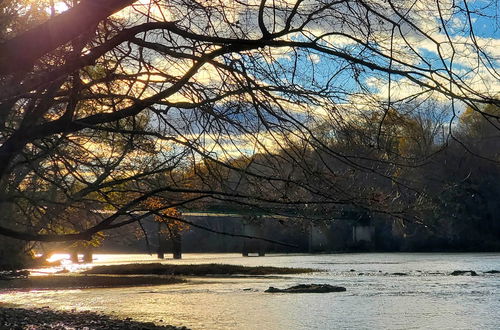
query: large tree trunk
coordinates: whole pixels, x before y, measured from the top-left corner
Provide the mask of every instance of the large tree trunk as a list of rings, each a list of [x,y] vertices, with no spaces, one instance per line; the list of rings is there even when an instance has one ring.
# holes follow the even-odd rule
[[[26,242],[21,241],[1,236],[0,235],[0,270],[6,270],[19,269],[27,267],[31,259],[29,255],[24,252],[25,248]]]

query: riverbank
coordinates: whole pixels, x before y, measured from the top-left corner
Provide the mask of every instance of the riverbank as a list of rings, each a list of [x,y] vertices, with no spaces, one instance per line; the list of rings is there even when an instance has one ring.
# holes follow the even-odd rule
[[[307,268],[267,267],[260,266],[255,267],[221,264],[204,264],[186,265],[153,263],[155,264],[129,264],[106,266],[97,266],[81,273],[70,273],[42,276],[26,276],[30,273],[24,270],[23,275],[10,278],[4,277],[0,282],[0,290],[69,289],[106,288],[177,284],[187,282],[182,276],[188,276],[209,277],[213,276],[220,277],[249,276],[278,275],[308,273],[314,272],[318,270]]]
[[[45,330],[46,329],[85,329],[106,330],[110,329],[153,330],[184,330],[188,328],[184,327],[177,327],[170,325],[158,325],[152,322],[139,322],[128,319],[118,319],[102,314],[90,312],[70,312],[56,311],[45,308],[28,309],[22,308],[14,308],[0,307],[0,329],[20,330],[29,329]]]

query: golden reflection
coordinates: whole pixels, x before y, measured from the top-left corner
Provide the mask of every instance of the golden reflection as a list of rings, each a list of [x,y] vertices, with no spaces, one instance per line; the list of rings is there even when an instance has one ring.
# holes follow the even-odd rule
[[[46,259],[46,261],[52,263],[58,261],[68,260],[70,259],[70,255],[66,253],[54,253],[53,255],[52,253],[50,257]]]

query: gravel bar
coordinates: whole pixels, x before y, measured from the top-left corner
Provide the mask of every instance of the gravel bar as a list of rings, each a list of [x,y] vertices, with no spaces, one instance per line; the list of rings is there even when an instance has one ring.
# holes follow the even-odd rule
[[[161,329],[174,330],[186,330],[186,327],[177,327],[169,325],[157,325],[151,322],[138,322],[128,318],[124,319],[120,319],[97,313],[91,312],[74,312],[56,311],[46,308],[27,309],[23,308],[12,308],[0,307],[0,329],[24,330],[53,329],[63,330],[76,329],[83,330],[100,329],[127,329],[136,330],[140,329],[147,330],[157,330]]]

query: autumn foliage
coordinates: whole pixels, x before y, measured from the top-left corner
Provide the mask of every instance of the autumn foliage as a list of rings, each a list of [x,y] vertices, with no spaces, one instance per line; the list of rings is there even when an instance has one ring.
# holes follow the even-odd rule
[[[182,213],[178,209],[174,207],[165,207],[169,204],[166,200],[160,197],[150,197],[144,202],[144,206],[150,211],[155,212],[154,220],[160,224],[160,229],[163,224],[167,227],[160,232],[170,238],[183,231],[189,230],[189,225],[181,220]]]

